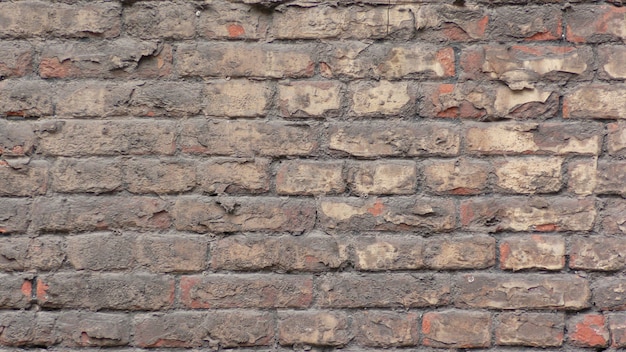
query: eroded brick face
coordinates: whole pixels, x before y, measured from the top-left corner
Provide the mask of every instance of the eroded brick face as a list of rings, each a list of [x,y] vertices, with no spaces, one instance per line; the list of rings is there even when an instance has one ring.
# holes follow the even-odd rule
[[[590,351],[626,349],[626,130],[626,10],[619,1],[507,0],[426,1],[410,0],[327,1],[323,0],[0,0],[0,350],[110,351],[381,351]]]

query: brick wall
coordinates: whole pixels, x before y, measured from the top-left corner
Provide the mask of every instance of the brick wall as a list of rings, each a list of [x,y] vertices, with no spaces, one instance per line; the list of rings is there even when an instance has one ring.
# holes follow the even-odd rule
[[[626,346],[626,199],[626,70],[626,8],[619,3],[503,0],[404,2],[366,0],[361,3],[300,0],[282,4],[274,0],[152,1],[0,1],[0,350],[50,347],[57,350],[109,347],[124,351],[146,348],[326,349],[369,350],[392,347],[414,350],[481,348],[518,351],[542,347],[567,351]]]

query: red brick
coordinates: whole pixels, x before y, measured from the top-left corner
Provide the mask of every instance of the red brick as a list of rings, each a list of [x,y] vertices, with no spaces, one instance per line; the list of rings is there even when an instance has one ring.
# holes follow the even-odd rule
[[[278,340],[281,345],[296,345],[303,344],[317,346],[343,346],[349,343],[353,337],[352,327],[348,315],[342,312],[324,311],[282,311],[278,313]]]
[[[31,215],[31,201],[28,199],[0,198],[0,234],[10,235],[16,233],[24,233],[27,231],[29,224],[29,219]]]
[[[413,312],[409,313],[403,313],[380,311],[372,311],[359,312],[355,317],[353,325],[356,331],[356,342],[361,346],[385,348],[395,347],[414,346],[418,344],[419,336],[418,324],[419,320],[419,315]]]
[[[445,275],[421,275],[399,274],[371,274],[367,276],[360,276],[350,273],[344,274],[329,274],[320,278],[318,289],[317,305],[326,308],[382,308],[401,307],[408,308],[440,306],[449,303],[451,290],[449,276]]]
[[[611,338],[611,347],[615,347],[620,348],[626,347],[626,314],[622,313],[613,313],[608,315],[608,324],[610,332]]]
[[[478,235],[466,236],[453,235],[455,236],[449,236],[428,238],[424,245],[424,254],[426,261],[428,267],[438,270],[463,269],[479,269],[491,267],[495,264],[496,253],[495,244],[495,239],[489,236]]]
[[[200,189],[209,194],[220,194],[227,193],[231,194],[262,193],[269,191],[270,178],[269,173],[270,160],[258,158],[250,159],[218,158],[197,164],[197,182]]]
[[[412,234],[404,236],[396,235],[381,236],[361,235],[362,234],[345,239],[343,243],[348,246],[355,266],[358,270],[369,271],[398,270],[412,270],[424,268],[425,264],[424,250],[425,242],[421,237]]]
[[[489,163],[477,160],[467,159],[466,158],[453,160],[431,160],[424,162],[424,167],[423,171],[424,177],[424,186],[430,193],[441,194],[467,195],[480,194],[486,190],[490,168]]]
[[[506,270],[540,269],[549,270],[559,270],[563,268],[565,263],[565,242],[563,238],[558,236],[539,235],[535,234],[533,235],[512,236],[502,239],[500,243],[500,268]]]
[[[15,42],[3,41],[0,45],[0,75],[3,79],[20,77],[28,75],[32,73],[33,65],[33,47],[29,43],[21,42]]]
[[[614,271],[621,270],[626,267],[626,258],[622,255],[626,250],[626,239],[619,237],[594,236],[590,237],[576,237],[571,240],[571,244],[569,264],[570,268],[575,269],[605,271]]]
[[[248,275],[225,275],[213,274],[206,276],[186,276],[181,279],[181,302],[188,308],[306,308],[312,303],[313,283],[312,277],[296,275],[289,276],[260,274]]]
[[[0,279],[2,283],[0,286],[0,308],[5,309],[21,309],[30,307],[32,288],[32,280],[31,282],[32,275],[24,274],[22,273],[13,275],[0,273]]]
[[[48,175],[48,163],[39,161],[31,161],[25,164],[8,162],[0,159],[0,179],[3,179],[0,183],[0,196],[32,196],[45,194],[47,189]]]
[[[491,324],[491,315],[485,312],[481,312],[454,310],[445,310],[447,311],[429,312],[423,315],[422,322],[422,330],[423,337],[422,344],[426,346],[445,348],[472,348],[489,347],[491,338],[490,328]]]
[[[295,160],[281,162],[278,168],[276,176],[276,191],[278,194],[293,195],[310,195],[343,193],[345,189],[345,183],[342,176],[343,166],[343,162],[333,162],[305,161]]]
[[[264,12],[257,9],[252,8],[247,4],[241,4],[229,2],[216,2],[200,11],[198,22],[198,34],[208,39],[252,40],[264,39],[267,33],[269,23],[271,16]]]
[[[598,314],[586,314],[572,317],[568,320],[567,328],[568,332],[568,341],[573,345],[583,347],[593,347],[598,348],[607,346],[609,342],[609,332],[606,326],[605,316]]]
[[[563,345],[565,322],[565,317],[563,314],[545,313],[517,313],[504,313],[499,315],[496,321],[495,335],[497,345],[521,346],[536,347],[555,347]]]
[[[623,28],[625,19],[624,16],[626,9],[607,4],[603,4],[585,5],[581,4],[566,13],[566,32],[567,40],[576,43],[592,43],[621,40],[626,38]]]
[[[129,35],[143,39],[159,39],[163,38],[174,39],[192,39],[195,35],[195,27],[196,19],[194,6],[190,3],[165,3],[157,1],[153,2],[138,2],[129,7],[125,8],[123,21],[125,30]]]
[[[65,258],[64,240],[60,237],[56,236],[42,236],[34,238],[9,236],[0,237],[0,271],[25,271],[42,270],[44,271],[55,270],[61,267]]]

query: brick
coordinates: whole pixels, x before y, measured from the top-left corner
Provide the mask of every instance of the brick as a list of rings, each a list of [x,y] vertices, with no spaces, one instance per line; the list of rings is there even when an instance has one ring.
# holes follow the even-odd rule
[[[70,82],[59,87],[58,97],[56,101],[55,113],[61,117],[65,118],[70,117],[93,117],[97,118],[126,115],[128,112],[127,102],[131,99],[134,89],[137,89],[137,84],[129,82],[117,83],[103,83],[95,81],[88,82]]]
[[[478,235],[468,236],[458,236],[454,236],[436,237],[427,239],[424,246],[425,250],[424,253],[428,267],[438,270],[461,269],[479,269],[491,267],[495,264],[495,239],[489,236]]]
[[[259,9],[252,7],[247,4],[239,4],[227,2],[216,2],[201,11],[198,20],[198,34],[208,39],[256,40],[265,38],[268,30],[269,22],[271,17]]]
[[[626,170],[626,166],[623,162],[607,161],[604,160],[600,161],[593,160],[591,161],[580,161],[570,164],[569,170],[570,176],[568,183],[568,188],[575,193],[585,195],[593,193],[598,194],[607,194],[626,195],[626,189],[623,184],[625,181],[623,175]]]
[[[54,37],[82,38],[91,37],[109,38],[119,36],[121,27],[121,5],[117,3],[103,2],[70,5],[59,3],[49,3],[41,1],[25,1],[17,3],[0,3],[0,11],[3,15],[0,19],[0,37],[9,38]]]
[[[51,189],[56,192],[67,193],[103,193],[116,191],[122,189],[123,173],[122,165],[119,160],[101,159],[58,158],[52,165],[50,169],[51,181]]]
[[[500,252],[500,268],[504,270],[542,269],[547,270],[560,270],[564,267],[565,261],[565,241],[561,236],[535,235],[510,236],[501,240],[499,248]]]
[[[266,156],[284,156],[309,155],[314,154],[318,146],[315,127],[307,124],[290,124],[275,122],[241,121],[218,121],[190,120],[183,123],[180,141],[182,151],[186,153],[230,156],[235,157],[249,157],[257,155]],[[240,143],[243,139],[247,143]]]
[[[301,7],[291,6],[287,7],[281,12],[274,13],[271,34],[278,39],[310,39],[333,38],[355,39],[395,37],[408,39],[414,31],[413,24],[413,19],[408,8],[403,6],[393,6],[388,8],[367,6],[333,6],[322,4],[312,7]]]
[[[608,4],[589,5],[581,4],[571,11],[567,12],[565,17],[567,25],[566,30],[567,41],[577,43],[595,43],[611,41],[623,41],[626,37],[623,31],[625,9]]]
[[[390,231],[426,229],[434,231],[445,231],[454,228],[454,208],[452,202],[446,200],[415,197],[373,198],[366,199],[360,198],[329,198],[320,199],[318,207],[318,217],[320,225],[325,229],[348,230],[371,230]]]
[[[626,150],[626,123],[618,122],[614,123],[607,124],[608,134],[607,139],[608,151],[610,155],[624,155]]]
[[[569,176],[567,186],[568,191],[581,195],[591,195],[594,191],[597,185],[597,159],[589,160],[576,160],[569,163],[567,172]]]
[[[42,50],[39,65],[39,75],[44,78],[156,78],[170,75],[172,70],[172,49],[170,45],[147,41],[141,41],[129,38],[123,38],[108,42],[85,43],[81,42],[69,42],[46,45]]]
[[[55,325],[55,331],[61,339],[64,346],[94,346],[106,347],[109,346],[124,346],[128,344],[130,340],[130,320],[128,316],[116,314],[85,312],[67,312],[60,314]]]
[[[0,44],[0,76],[2,79],[22,77],[32,73],[33,65],[33,47],[29,43],[23,42],[13,42],[5,41]]]
[[[52,93],[54,91],[53,85],[48,82],[31,80],[5,80],[0,82],[0,116],[25,118],[28,117],[35,117],[50,116],[54,114],[54,105],[57,99],[56,95]]]
[[[564,314],[545,313],[504,313],[499,315],[496,321],[495,335],[497,345],[540,347],[555,347],[563,345],[565,322]]]
[[[130,159],[124,163],[124,180],[129,192],[141,194],[150,194],[154,193],[158,194],[179,193],[185,192],[190,190],[196,185],[196,167],[193,162],[182,160],[140,159]]]
[[[30,200],[26,199],[4,198],[0,198],[0,234],[5,234],[7,235],[17,233],[24,233],[27,231],[29,224],[29,220],[31,213],[31,204]]]
[[[551,46],[503,45],[481,46],[468,47],[462,54],[460,61],[463,72],[460,78],[470,80],[487,79],[504,81],[510,88],[515,90],[535,88],[536,83],[550,81],[565,83],[572,79],[591,79],[593,70],[593,54],[591,48],[585,47]]]
[[[572,317],[568,320],[567,328],[568,334],[568,339],[569,343],[575,346],[586,347],[606,347],[609,342],[609,332],[606,326],[606,320],[604,316],[600,314],[586,314]]]
[[[5,309],[22,309],[30,306],[32,285],[29,275],[19,274],[13,275],[0,273],[0,278],[2,283],[0,286],[0,308]],[[5,335],[0,335],[1,337]]]
[[[288,199],[265,197],[242,197],[238,198],[226,197],[215,198],[201,197],[179,197],[173,208],[173,213],[176,229],[181,231],[210,232],[266,231],[271,232],[301,232],[312,229],[315,221],[315,207],[312,202],[300,199]]]
[[[307,195],[330,194],[342,193],[345,189],[345,183],[342,176],[343,162],[329,162],[307,161],[293,160],[295,161],[285,161],[280,164],[276,176],[276,191],[278,194],[291,195]]]
[[[571,244],[569,264],[570,268],[575,269],[605,271],[613,271],[622,270],[626,265],[626,259],[622,254],[626,249],[626,240],[620,237],[595,236],[591,237],[577,237],[571,240]]]
[[[0,156],[19,156],[30,155],[34,149],[34,146],[36,142],[36,137],[34,133],[32,124],[25,121],[12,121],[0,120]]]
[[[608,326],[610,331],[611,339],[611,347],[626,347],[626,314],[622,313],[614,313],[612,314],[608,314]]]
[[[358,117],[390,115],[410,115],[415,102],[417,94],[408,82],[391,82],[387,81],[373,82],[366,81],[350,84],[349,89],[352,93],[351,97],[351,107],[350,114]]]
[[[510,40],[520,40],[518,39],[537,41],[556,40],[560,40],[562,36],[562,29],[563,13],[559,4],[541,4],[534,6],[525,6],[523,12],[516,6],[505,6],[497,7],[490,19],[489,28],[489,37],[495,40],[501,41]]]
[[[561,176],[561,166],[564,159],[552,157],[547,158],[539,157],[528,157],[530,158],[508,159],[495,163],[496,186],[507,192],[531,194],[540,193],[553,193],[559,191],[562,183]]]
[[[251,117],[264,116],[267,112],[271,91],[270,87],[267,83],[244,80],[234,80],[230,81],[225,81],[213,82],[208,85],[205,91],[205,106],[204,110],[207,115],[220,117],[224,116],[229,117]]]
[[[135,240],[135,245],[133,252],[138,265],[151,271],[160,273],[181,272],[194,272],[206,270],[207,265],[208,243],[208,238],[201,236],[181,234],[179,235],[142,235]]]
[[[289,276],[285,275],[280,276],[263,274],[251,275],[224,275],[215,274],[207,276],[186,276],[181,279],[181,303],[189,308],[305,308],[309,306],[312,300],[313,288],[313,281],[311,277],[296,275]]]
[[[347,153],[354,156],[369,158],[397,156],[454,155],[458,153],[460,144],[460,137],[456,128],[450,124],[438,124],[388,123],[383,123],[374,127],[371,122],[363,123],[354,122],[350,124],[337,124],[330,129],[329,149]]]
[[[199,115],[203,108],[202,95],[202,84],[197,83],[167,82],[161,81],[157,83],[142,83],[134,89],[128,102],[129,108],[129,113],[136,116],[141,116],[152,117],[156,116],[175,117],[185,117]]]
[[[38,304],[47,308],[77,308],[95,310],[105,309],[118,310],[155,310],[166,309],[172,306],[174,295],[174,281],[171,277],[147,274],[109,273],[97,273],[87,274],[71,272],[38,276],[37,281],[37,296]]]
[[[604,84],[594,84],[572,89],[570,93],[565,95],[563,103],[563,118],[623,119],[626,118],[626,112],[624,112],[626,105],[619,97],[626,93],[626,86],[615,84],[608,85]]]
[[[66,246],[67,260],[71,266],[77,270],[91,270],[96,271],[109,270],[125,270],[134,267],[133,237],[126,235],[122,235],[107,233],[94,233],[96,234],[75,235],[66,237]]]
[[[0,161],[0,178],[2,181],[0,184],[0,196],[32,196],[44,194],[47,190],[48,172],[48,166],[46,162],[36,161],[31,161],[25,164],[10,164],[4,161]]]
[[[457,277],[455,289],[458,293],[455,303],[459,307],[498,309],[542,309],[579,310],[589,307],[590,291],[588,281],[576,275],[552,275],[548,276],[539,274],[518,275],[491,274],[475,273],[473,274],[464,274]]]
[[[169,155],[175,153],[175,123],[161,121],[157,124],[148,124],[142,121],[60,121],[42,122],[36,126],[38,138],[38,152],[44,155],[55,156],[119,155],[141,155],[146,154]]]
[[[348,164],[348,183],[350,190],[354,193],[362,195],[375,194],[379,195],[402,194],[411,194],[415,193],[417,178],[416,164],[414,162],[397,160],[397,161],[390,160],[388,161],[366,162],[356,162]]]
[[[318,290],[317,305],[326,308],[385,308],[400,307],[409,308],[441,306],[449,303],[451,289],[449,281],[449,276],[443,275],[380,274],[371,274],[367,276],[358,276],[351,273],[337,274],[332,273],[321,277],[318,283]]]
[[[491,315],[485,312],[481,312],[454,310],[445,310],[447,311],[429,312],[423,315],[421,329],[423,336],[422,344],[426,346],[449,348],[472,348],[489,347],[491,338],[490,328],[491,324]]]
[[[278,85],[278,102],[281,116],[289,118],[314,117],[331,117],[339,115],[342,101],[342,86],[339,82],[317,81],[299,81],[295,82],[285,82]]]
[[[42,236],[34,238],[7,236],[9,237],[0,237],[0,271],[20,271],[41,270],[45,271],[54,270],[60,268],[65,259],[64,242],[60,237],[52,236]]]
[[[621,234],[626,233],[626,226],[624,225],[626,222],[626,202],[620,199],[608,199],[604,204],[601,212],[600,223],[602,233],[607,235],[614,234]]]
[[[594,200],[590,198],[583,199],[555,198],[532,198],[511,197],[507,198],[475,198],[461,203],[460,213],[462,226],[471,231],[487,231],[491,232],[510,231],[539,231],[543,232],[562,231],[586,231],[591,230],[597,213]]]
[[[482,161],[462,158],[454,160],[431,160],[424,162],[424,167],[423,171],[425,188],[431,193],[440,194],[471,195],[474,194],[480,194],[486,190],[490,168],[489,163]]]
[[[602,141],[601,133],[597,125],[586,125],[579,123],[574,124],[566,123],[491,123],[487,124],[481,123],[467,124],[465,134],[467,151],[471,153],[492,154],[554,154],[558,155],[575,154],[598,155]]]
[[[598,47],[598,76],[603,79],[619,79],[621,80],[626,79],[626,69],[623,68],[626,64],[626,47],[618,45],[602,45]]]
[[[417,31],[417,37],[421,39],[433,42],[462,42],[483,39],[487,38],[490,19],[490,12],[485,9],[478,6],[456,6],[452,4],[446,4],[434,3],[425,5],[421,4],[411,9],[415,17],[415,24]]]
[[[188,347],[201,347],[208,342],[212,345],[225,347],[256,346],[269,345],[274,336],[274,319],[270,313],[262,312],[234,311],[215,311],[208,315],[203,313],[187,312],[174,312],[163,314],[142,314],[135,317],[133,322],[134,328],[134,345],[141,347],[173,347],[177,348]]]
[[[352,327],[348,315],[342,312],[324,311],[282,311],[278,313],[278,340],[281,345],[291,345],[302,344],[318,346],[343,346],[349,343],[353,337]]]
[[[335,46],[321,57],[323,70],[322,74],[326,77],[386,79],[391,80],[417,78],[442,78],[454,76],[455,72],[455,57],[454,50],[450,47],[442,47],[426,44],[418,46],[414,45],[370,44],[349,41]]]
[[[591,287],[593,293],[592,302],[596,309],[604,311],[607,310],[626,310],[626,295],[624,294],[626,291],[626,284],[623,279],[616,277],[605,277],[600,280],[595,282]]]
[[[232,42],[230,43],[204,43],[182,44],[177,47],[177,67],[180,74],[185,77],[190,76],[223,77],[282,78],[293,78],[310,77],[314,74],[315,62],[311,58],[317,47],[310,45],[238,43]]]
[[[425,242],[421,237],[413,235],[403,236],[396,235],[382,236],[375,236],[357,235],[348,240],[350,249],[353,253],[353,260],[355,268],[359,270],[368,271],[407,270],[421,269],[425,267],[423,251],[424,253]]]
[[[33,221],[31,225],[33,230],[41,232],[75,232],[114,229],[135,229],[154,230],[168,228],[171,222],[167,202],[157,198],[141,197],[122,197],[118,196],[106,197],[78,196],[74,197],[42,198],[36,200],[33,209]]]
[[[59,342],[59,338],[55,336],[55,327],[57,315],[46,312],[22,311],[5,311],[0,314],[0,331],[3,331],[0,335],[0,345],[4,347],[7,346],[21,347],[28,346],[34,346],[51,345]]]
[[[319,272],[339,268],[347,262],[347,255],[336,238],[317,231],[303,236],[270,236],[259,234],[255,235],[251,234],[229,236],[219,240],[212,246],[211,255],[211,267],[215,270],[249,271],[270,270],[281,272],[302,271]]]
[[[143,39],[158,39],[162,38],[175,39],[192,39],[195,35],[195,25],[196,19],[194,6],[190,3],[165,3],[158,1],[152,2],[142,2],[136,3],[124,10],[124,26],[126,31],[129,35]]]
[[[269,185],[270,181],[269,170],[270,160],[258,158],[249,159],[219,158],[200,163],[197,165],[196,176],[198,187],[204,192],[210,194],[218,194],[227,193],[231,194],[262,193],[269,191]]]
[[[413,312],[409,313],[402,313],[379,311],[365,311],[359,313],[355,316],[354,323],[356,334],[356,341],[359,345],[363,346],[384,348],[410,346],[414,346],[418,344],[419,336],[418,323],[419,319],[419,315]]]

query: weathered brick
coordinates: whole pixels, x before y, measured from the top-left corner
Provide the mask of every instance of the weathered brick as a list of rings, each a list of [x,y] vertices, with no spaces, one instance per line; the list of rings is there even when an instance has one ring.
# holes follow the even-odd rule
[[[199,83],[167,82],[161,81],[157,83],[141,83],[133,90],[128,102],[129,108],[128,110],[131,115],[151,117],[157,116],[176,117],[185,117],[197,115],[203,110],[202,93],[202,89],[203,85]]]
[[[608,326],[610,331],[611,339],[611,347],[615,347],[620,348],[626,347],[626,314],[622,313],[614,313],[612,314],[608,314]]]
[[[558,192],[561,187],[561,167],[563,159],[559,158],[555,158],[529,157],[531,158],[508,159],[495,163],[496,186],[507,192],[532,194],[539,193],[551,193]]]
[[[320,4],[314,7],[304,7],[290,6],[283,9],[283,11],[274,13],[271,30],[271,34],[278,39],[308,39],[331,38],[361,39],[370,38],[382,38],[390,36],[408,39],[414,31],[412,15],[407,7],[401,6],[393,6],[388,8],[367,6],[333,6],[325,4]]]
[[[450,194],[463,195],[480,194],[486,190],[490,168],[489,163],[481,161],[462,158],[454,160],[434,160],[424,162],[424,186],[429,192],[437,194]]]
[[[20,77],[28,75],[32,72],[33,66],[33,47],[29,43],[23,42],[15,42],[3,41],[0,45],[0,75],[3,79]]]
[[[423,337],[422,344],[427,346],[449,348],[472,348],[489,347],[491,338],[490,328],[492,319],[490,314],[485,312],[481,312],[453,310],[425,313],[422,319],[422,330]]]
[[[321,61],[322,74],[326,77],[357,78],[387,79],[392,80],[407,78],[439,78],[450,77],[455,74],[455,59],[454,50],[450,47],[440,47],[426,44],[418,46],[414,45],[368,44],[360,42],[344,42],[332,48],[326,53],[322,53]]]
[[[595,207],[594,199],[590,198],[580,199],[560,198],[532,198],[511,197],[507,198],[477,198],[462,202],[460,212],[462,226],[471,231],[487,231],[491,232],[508,231],[586,231],[591,230],[597,213]]]
[[[354,122],[350,124],[338,124],[333,126],[330,131],[329,142],[329,149],[347,153],[353,156],[371,158],[393,156],[455,155],[459,152],[460,138],[458,131],[454,125],[434,123],[395,123],[385,122],[374,126],[371,122],[363,123]]]
[[[601,229],[603,234],[622,234],[626,233],[626,201],[619,199],[607,199],[601,210],[600,217]]]
[[[179,193],[188,191],[194,187],[196,183],[196,168],[193,162],[181,160],[141,159],[130,159],[124,163],[124,180],[129,192],[142,194],[149,193],[163,194],[172,193]]]
[[[626,310],[626,283],[622,278],[616,277],[603,277],[591,286],[593,294],[592,302],[596,309],[603,310]]]
[[[414,346],[418,344],[419,336],[418,323],[419,319],[419,315],[413,312],[407,313],[403,313],[380,311],[365,311],[355,315],[353,324],[356,332],[356,341],[359,345],[363,346],[385,348],[395,347]]]
[[[238,4],[230,2],[215,2],[201,11],[198,20],[198,34],[208,39],[236,39],[241,40],[264,39],[267,33],[270,17],[268,14],[259,9],[252,7],[247,4]]]
[[[620,122],[612,123],[607,125],[608,133],[607,140],[608,150],[610,155],[623,155],[626,150],[626,123]]]
[[[60,237],[52,236],[42,236],[34,238],[22,237],[0,237],[0,271],[19,271],[42,270],[46,271],[58,269],[62,264],[65,258],[64,242]]]
[[[59,86],[56,101],[55,114],[63,118],[70,117],[90,117],[101,118],[105,117],[126,115],[128,112],[128,102],[132,95],[138,84],[134,82],[112,83],[93,81],[87,82],[72,82]]]
[[[424,245],[424,253],[428,267],[439,270],[446,269],[478,269],[492,267],[495,263],[495,239],[489,236],[478,235],[468,236],[458,236],[454,236],[436,237],[427,239]]]
[[[72,267],[78,270],[92,270],[96,271],[107,270],[120,270],[129,269],[134,266],[133,237],[126,235],[122,235],[107,233],[97,233],[95,234],[76,235],[66,237],[66,246],[67,260]]]
[[[280,164],[276,176],[276,190],[278,194],[293,195],[302,195],[333,194],[342,193],[345,189],[345,183],[342,176],[343,162],[294,161],[285,161]]]
[[[523,10],[516,6],[506,6],[496,7],[494,12],[490,19],[489,28],[489,37],[495,40],[501,41],[510,40],[517,40],[521,39],[526,40],[540,41],[549,40],[560,40],[562,35],[562,30],[563,12],[561,8],[558,4],[541,4],[524,6]]]
[[[593,193],[597,184],[597,159],[595,158],[590,160],[579,160],[573,161],[568,164],[568,174],[569,176],[567,186],[568,191],[581,195],[589,195]]]
[[[0,183],[0,196],[32,196],[44,194],[47,190],[48,172],[48,163],[39,161],[31,161],[24,163],[15,164],[0,160],[0,179],[3,179]]]
[[[449,276],[445,275],[376,274],[371,274],[367,276],[358,276],[352,273],[343,274],[328,274],[321,277],[318,283],[318,290],[317,305],[326,308],[381,308],[402,307],[407,308],[440,306],[449,303],[451,289]]]
[[[99,346],[103,347],[110,346],[124,346],[128,344],[130,340],[130,320],[128,316],[120,314],[116,314],[85,312],[66,312],[59,315],[55,323],[54,331],[61,340],[64,346]]]
[[[171,307],[174,297],[174,279],[168,276],[144,274],[93,273],[89,274],[71,272],[39,276],[37,280],[37,296],[38,304],[44,307],[55,308],[77,308],[97,310],[101,309],[124,310],[159,310]]]
[[[299,81],[295,82],[287,82],[281,83],[278,87],[278,101],[280,112],[283,117],[316,117],[337,116],[340,112],[342,96],[342,86],[339,82],[317,81]]]
[[[302,232],[313,228],[316,213],[314,203],[308,200],[261,197],[242,197],[238,198],[226,197],[213,198],[205,197],[179,197],[173,208],[173,215],[177,229],[199,232],[235,232],[239,231]]]
[[[413,194],[416,188],[417,178],[416,163],[409,161],[403,161],[399,160],[395,161],[390,160],[388,161],[366,162],[356,162],[348,164],[348,182],[350,190],[355,193],[363,195],[374,194]]]
[[[579,4],[571,11],[567,11],[565,17],[567,25],[566,28],[567,41],[578,43],[594,43],[612,41],[620,41],[626,39],[626,34],[623,30],[624,22],[624,16],[626,9],[608,4],[599,4],[589,5]]]
[[[0,198],[0,234],[5,234],[24,233],[28,229],[29,223],[29,219],[31,215],[31,201],[28,199]]]
[[[152,230],[168,228],[170,224],[170,216],[168,212],[168,203],[158,198],[142,197],[123,197],[119,196],[109,197],[77,196],[73,197],[40,198],[36,200],[33,209],[32,225],[33,230],[43,232],[75,232],[112,229],[137,229]]]
[[[259,159],[261,158],[247,159],[219,158],[197,164],[196,177],[199,188],[204,192],[211,194],[218,194],[227,193],[231,194],[244,193],[263,193],[268,191],[270,179],[269,172],[269,159]]]
[[[626,239],[619,237],[594,236],[592,237],[577,237],[571,240],[571,244],[569,266],[573,269],[608,271],[622,270],[626,265],[626,258],[622,255],[626,250]]]
[[[33,130],[33,125],[25,121],[12,121],[0,120],[0,156],[19,156],[30,155],[34,148],[36,141],[36,137]]]
[[[183,152],[198,154],[223,155],[237,157],[248,157],[257,155],[270,156],[309,155],[314,154],[318,146],[315,127],[307,124],[291,124],[275,122],[241,121],[220,121],[190,120],[182,124],[180,143]]]
[[[60,121],[40,122],[36,127],[39,138],[37,151],[44,155],[59,156],[113,155],[131,155],[154,154],[169,155],[175,152],[175,142],[176,132],[174,123],[161,121],[157,124],[150,124],[138,121]]]
[[[124,25],[126,32],[132,36],[144,39],[158,39],[162,38],[175,39],[192,39],[195,35],[195,25],[196,19],[194,6],[190,3],[172,3],[157,1],[135,3],[124,10]]]
[[[56,192],[69,193],[103,193],[115,191],[122,189],[123,171],[119,160],[101,159],[58,158],[52,165],[50,170],[51,180],[51,189]]]
[[[3,282],[0,286],[0,308],[7,309],[22,309],[30,306],[32,287],[32,283],[30,275],[18,274],[12,275],[0,273],[0,282]],[[4,336],[2,333],[0,337]]]
[[[233,80],[227,81],[211,82],[206,88],[205,93],[205,106],[204,110],[207,115],[221,117],[250,117],[263,116],[267,113],[267,109],[269,105],[269,98],[271,94],[270,86],[266,83],[260,82],[254,82],[246,80]]]
[[[564,336],[565,318],[563,314],[545,313],[519,313],[504,313],[499,315],[496,321],[495,335],[496,337],[496,344],[501,345],[539,347],[556,347],[562,345]]]
[[[558,155],[571,154],[577,154],[598,155],[602,143],[601,132],[598,125],[593,124],[587,125],[579,123],[574,124],[566,123],[544,123],[540,124],[534,123],[473,123],[467,124],[465,134],[467,151],[471,153],[492,154],[554,154]]]
[[[593,347],[598,348],[607,346],[609,342],[609,331],[606,326],[606,320],[604,316],[600,314],[587,314],[573,317],[568,320],[567,328],[568,332],[568,340],[573,346],[588,347]]]
[[[618,45],[603,45],[598,47],[598,77],[605,79],[626,79],[626,47]]]
[[[57,99],[55,92],[54,85],[48,82],[31,80],[10,80],[0,81],[0,116],[15,117],[34,117],[51,116],[54,112],[54,105]],[[7,3],[0,3],[1,6]]]
[[[552,275],[548,276],[538,274],[516,275],[474,273],[472,274],[464,274],[457,277],[455,289],[457,293],[455,304],[459,307],[464,307],[498,309],[541,309],[580,310],[588,307],[591,294],[587,280],[576,275]]]
[[[626,86],[615,84],[608,85],[606,84],[592,84],[572,89],[570,93],[565,95],[563,103],[563,118],[576,118],[613,119],[622,119],[626,118],[626,105],[621,98],[626,92]]]
[[[313,288],[313,280],[310,276],[291,275],[293,276],[260,274],[252,275],[223,275],[214,274],[207,276],[186,276],[181,279],[181,301],[187,308],[305,308],[309,306],[312,300]]]
[[[151,271],[161,273],[203,271],[207,266],[208,240],[206,237],[193,235],[183,234],[179,235],[142,235],[135,240],[133,251],[137,264]]]
[[[169,347],[181,348],[186,347],[201,347],[208,342],[212,345],[226,347],[251,346],[269,345],[274,335],[274,320],[270,313],[257,312],[237,311],[213,311],[209,316],[203,313],[187,312],[174,312],[163,314],[142,314],[135,317],[133,321],[134,329],[134,345],[141,347],[158,347],[162,348]]]
[[[229,236],[219,240],[212,246],[211,257],[211,267],[216,270],[250,271],[271,269],[277,271],[310,271],[315,272],[338,268],[348,260],[347,255],[335,237],[318,232],[314,232],[303,236],[280,236],[256,235],[250,234]]]
[[[626,171],[626,163],[618,161],[603,161],[594,162],[581,162],[573,164],[569,167],[572,168],[569,181],[570,189],[576,193],[583,194],[587,194],[591,191],[596,194],[607,194],[626,195],[626,187],[624,184],[626,177],[624,174]]]
[[[313,75],[315,66],[312,56],[317,47],[311,45],[275,44],[248,44],[232,42],[230,43],[204,43],[182,44],[177,47],[177,66],[179,73],[184,76],[233,77],[276,78],[292,78],[309,77]]]
[[[348,240],[351,252],[353,252],[353,261],[356,268],[360,270],[369,271],[396,270],[410,270],[425,268],[424,253],[425,242],[421,237],[413,235],[403,236],[398,235],[380,236],[373,236],[357,235]]]
[[[342,312],[324,311],[282,311],[278,313],[278,340],[281,345],[287,345],[302,344],[318,346],[342,346],[350,342],[353,337],[351,322],[347,314]]]
[[[39,65],[39,75],[44,78],[156,78],[170,75],[172,70],[172,47],[167,44],[161,44],[157,42],[141,41],[130,38],[123,38],[108,42],[85,43],[81,42],[70,42],[46,45],[42,50]]]
[[[121,26],[121,4],[109,2],[100,2],[68,5],[56,2],[52,3],[40,1],[22,1],[17,3],[10,3],[4,2],[0,4],[0,37],[26,38],[35,37],[68,37],[73,38],[98,37],[111,38],[119,35]]]
[[[390,231],[428,229],[435,231],[445,231],[454,228],[454,208],[452,202],[447,200],[416,197],[374,198],[367,199],[359,198],[333,198],[329,197],[319,200],[318,218],[321,226],[328,229],[347,230],[375,230]]]
[[[0,314],[0,331],[3,331],[0,335],[0,346],[12,346],[16,347],[52,345],[59,342],[59,338],[55,335],[55,327],[57,315],[47,312],[21,311],[5,311]]]
[[[473,5],[467,6],[456,6],[453,4],[431,3],[427,4],[420,4],[411,8],[415,18],[415,24],[418,38],[433,42],[445,42],[449,41],[458,42],[486,39],[490,20],[490,12],[483,7]]]
[[[351,84],[348,89],[351,91],[351,109],[350,114],[359,117],[370,116],[393,115],[410,115],[413,109],[417,95],[413,86],[409,85],[409,82],[396,82],[384,81],[376,82],[364,81]]]
[[[522,236],[510,236],[501,240],[499,249],[500,251],[500,269],[517,271],[518,270],[534,268],[549,270],[559,270],[563,268],[565,263],[565,242],[563,238],[559,236],[537,235],[524,235]]]

